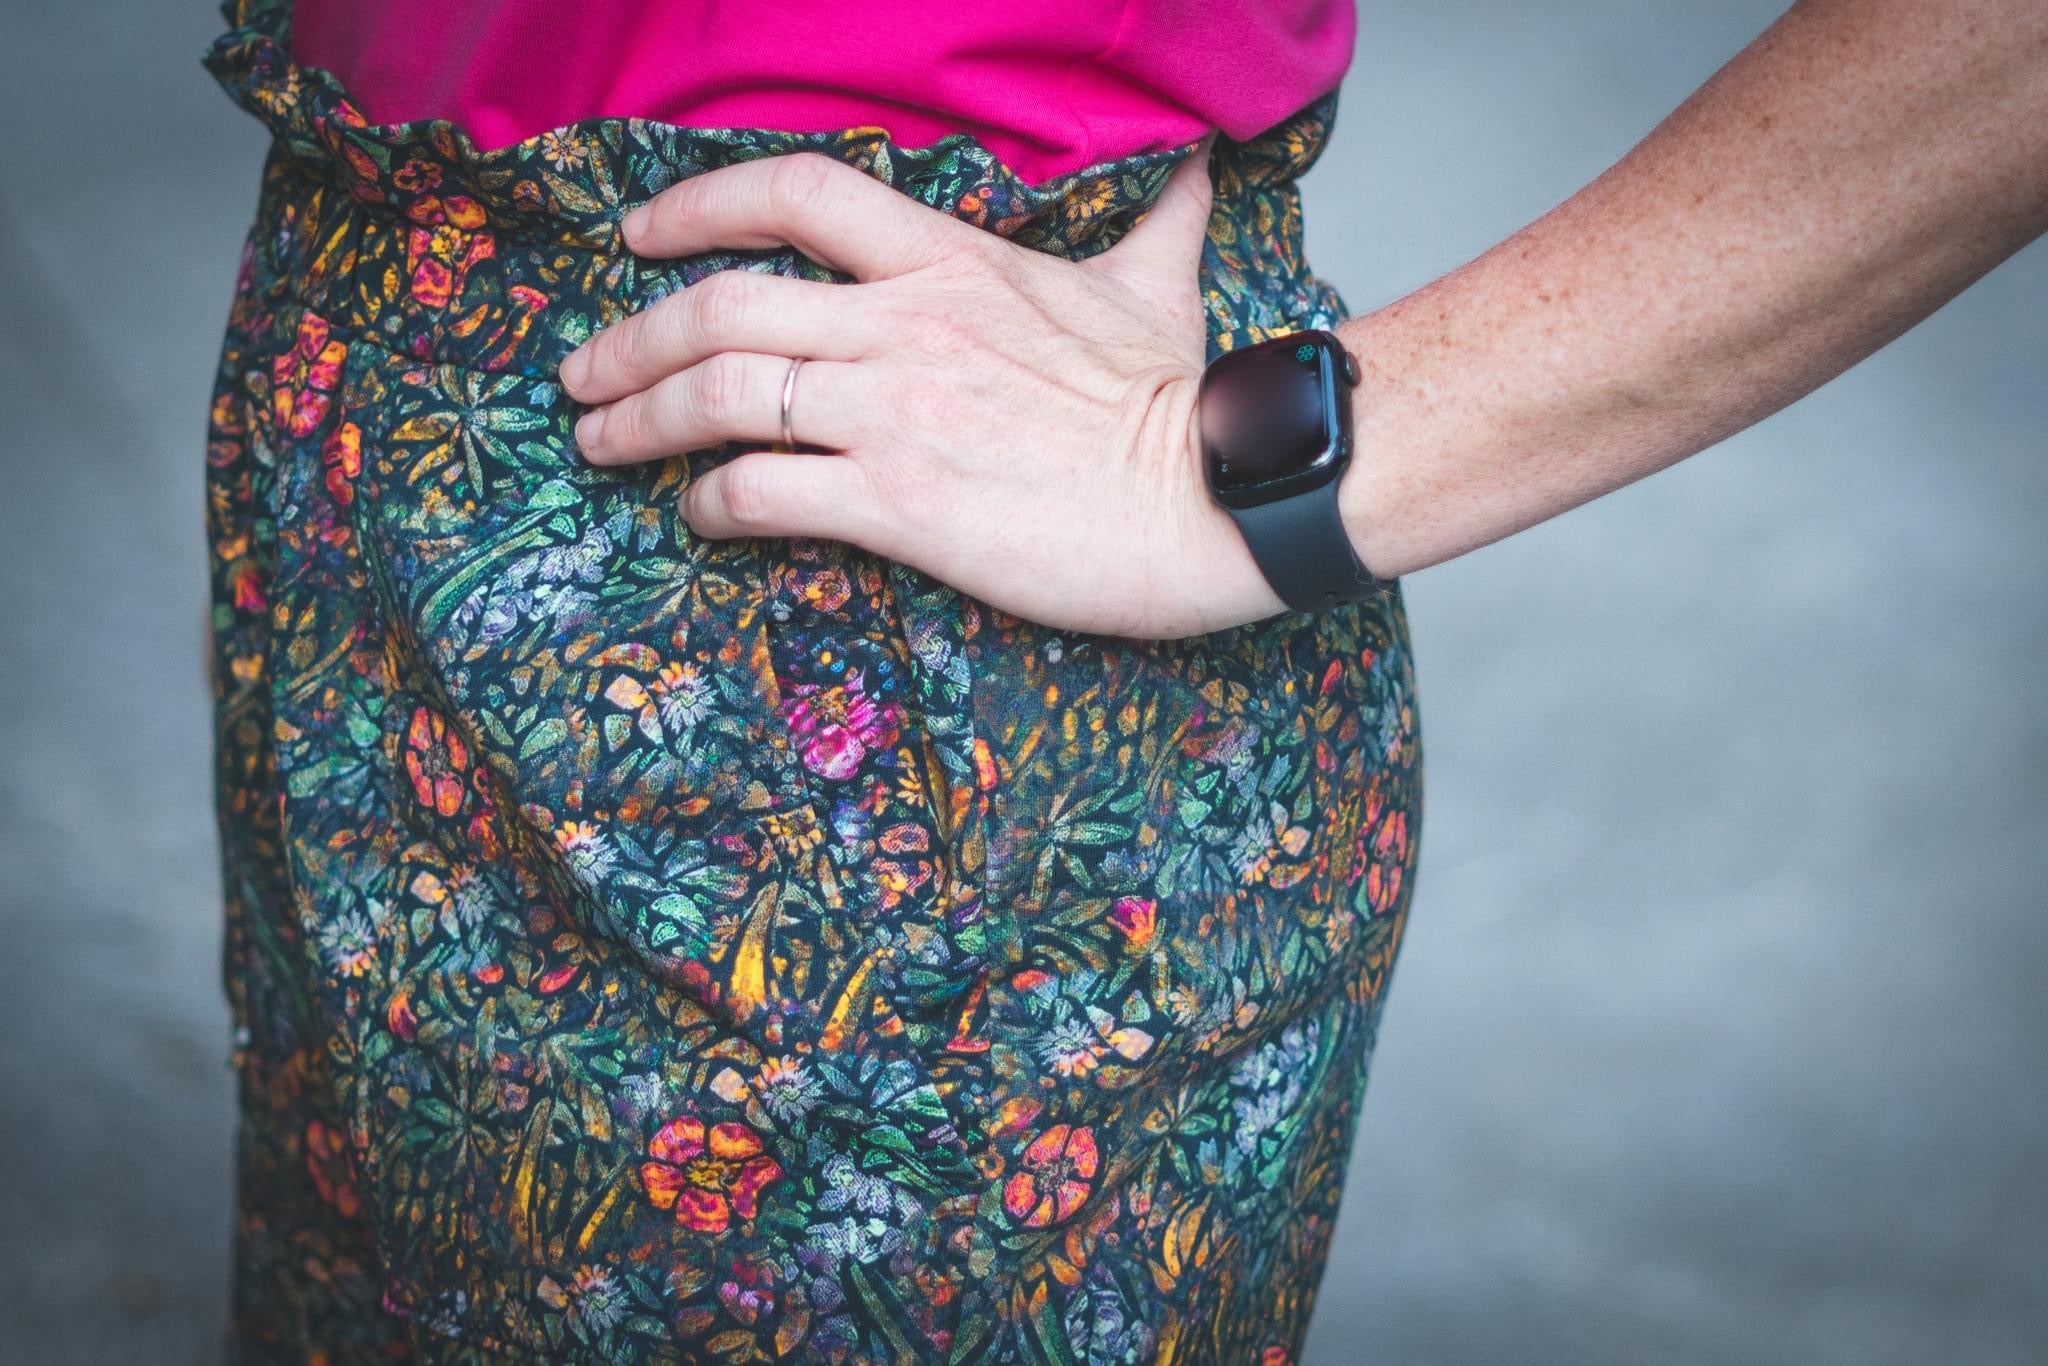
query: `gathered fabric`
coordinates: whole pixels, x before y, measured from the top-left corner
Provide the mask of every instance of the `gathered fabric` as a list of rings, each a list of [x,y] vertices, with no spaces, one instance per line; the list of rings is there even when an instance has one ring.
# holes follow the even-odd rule
[[[645,261],[620,245],[618,216],[674,181],[755,157],[821,151],[932,207],[1032,248],[1078,258],[1109,247],[1146,211],[1186,147],[1029,184],[968,136],[907,150],[870,129],[810,135],[596,119],[486,152],[448,123],[369,124],[330,75],[291,63],[282,5],[238,4],[208,64],[274,137],[221,356],[207,448],[219,799],[240,1107],[233,1341],[243,1361],[1293,1362],[1305,1331],[1335,1220],[1374,1036],[1411,899],[1422,786],[1413,669],[1400,594],[1165,643],[1066,632],[1012,617],[909,568],[832,540],[696,538],[678,517],[678,492],[731,448],[616,470],[580,461],[555,366],[596,330],[725,268],[833,278],[786,249]],[[1303,258],[1297,179],[1320,151],[1335,104],[1325,99],[1254,140],[1220,145],[1202,279],[1212,353],[1344,316]],[[1030,454],[1032,431],[987,429],[964,412],[957,437]]]

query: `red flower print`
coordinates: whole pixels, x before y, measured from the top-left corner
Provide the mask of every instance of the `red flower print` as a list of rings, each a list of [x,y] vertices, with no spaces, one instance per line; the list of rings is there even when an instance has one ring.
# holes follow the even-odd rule
[[[465,788],[463,775],[469,764],[469,754],[458,732],[452,729],[441,715],[424,706],[416,707],[407,731],[407,750],[404,761],[418,800],[444,816],[451,816],[460,808]]]
[[[728,1228],[734,1216],[751,1220],[758,1211],[760,1191],[783,1175],[780,1165],[764,1152],[760,1138],[744,1124],[725,1122],[706,1127],[700,1118],[686,1113],[666,1123],[649,1142],[649,1160],[641,1165],[641,1177],[649,1199],[659,1209],[673,1209],[678,1223],[695,1231],[716,1234]]]
[[[265,611],[268,605],[260,574],[254,564],[245,562],[237,567],[232,577],[233,595],[233,605],[237,611]]]
[[[444,308],[458,291],[472,266],[495,255],[495,239],[491,234],[474,231],[486,223],[486,214],[477,202],[465,196],[427,196],[416,201],[407,210],[408,217],[420,225],[407,232],[407,258],[410,269],[409,293],[416,302],[431,308]]]
[[[305,312],[301,318],[293,348],[272,361],[273,410],[276,421],[293,436],[304,436],[315,430],[328,414],[346,353],[345,343],[330,337],[329,323],[317,315]]]
[[[735,1264],[732,1276],[719,1286],[718,1298],[729,1314],[742,1323],[752,1325],[764,1314],[772,1315],[775,1308],[773,1289],[774,1268],[770,1265],[757,1266],[751,1263]]]
[[[1092,1127],[1056,1124],[1045,1130],[1026,1147],[1022,1155],[1023,1169],[1013,1174],[1005,1185],[1003,1197],[1005,1210],[1026,1227],[1044,1227],[1071,1216],[1088,1196],[1100,1160]]]
[[[429,307],[444,307],[453,293],[454,273],[446,263],[430,255],[422,255],[415,267],[410,284],[410,291],[414,299]],[[430,242],[430,234],[418,233],[415,237]]]
[[[415,157],[405,162],[392,176],[393,182],[399,189],[412,193],[429,190],[438,186],[442,178],[441,168],[437,164]]]
[[[782,704],[786,720],[799,745],[805,766],[831,780],[851,777],[869,750],[893,746],[899,734],[898,709],[868,695],[863,674],[854,670],[842,684],[825,687],[810,685],[798,689],[796,695]]]

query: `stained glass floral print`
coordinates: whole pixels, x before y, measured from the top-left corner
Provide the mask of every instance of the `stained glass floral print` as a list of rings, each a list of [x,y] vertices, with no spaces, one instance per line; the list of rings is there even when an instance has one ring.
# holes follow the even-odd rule
[[[873,129],[803,136],[598,120],[487,153],[444,124],[368,125],[329,78],[289,63],[281,8],[244,5],[210,63],[275,137],[222,356],[207,452],[221,817],[241,1116],[234,1339],[245,1361],[1290,1363],[1298,1353],[1334,1222],[1372,1041],[1412,894],[1421,783],[1413,678],[1400,597],[1163,644],[1058,632],[1016,618],[836,541],[699,541],[675,515],[678,489],[729,451],[702,452],[637,470],[595,470],[575,457],[554,366],[592,331],[723,268],[825,275],[786,251],[643,262],[618,249],[618,214],[683,175],[805,148],[839,157],[922,202],[1033,248],[1081,257],[1112,244],[1145,209],[1182,152],[1136,156],[1033,187],[964,137],[906,150]],[[1297,179],[1326,136],[1327,101],[1251,143],[1223,147],[1203,279],[1213,351],[1341,317],[1341,303],[1302,261]],[[960,439],[1028,445],[1032,435],[965,425]]]

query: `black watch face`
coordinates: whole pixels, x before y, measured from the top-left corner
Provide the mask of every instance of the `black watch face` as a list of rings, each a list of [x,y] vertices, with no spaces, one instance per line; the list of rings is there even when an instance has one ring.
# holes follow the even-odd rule
[[[1250,495],[1268,488],[1279,494],[1335,460],[1342,443],[1336,426],[1342,391],[1336,380],[1344,357],[1323,333],[1300,333],[1262,343],[1219,358],[1205,374],[1201,393],[1200,422],[1210,488],[1221,497]]]

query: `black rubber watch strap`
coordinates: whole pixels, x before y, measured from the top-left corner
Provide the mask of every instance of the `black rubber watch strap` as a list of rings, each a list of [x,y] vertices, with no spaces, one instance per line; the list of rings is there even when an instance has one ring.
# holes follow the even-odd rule
[[[1278,595],[1295,611],[1319,611],[1386,591],[1394,581],[1373,577],[1359,561],[1343,525],[1337,502],[1337,480],[1318,489],[1258,506],[1230,509],[1259,567]]]

